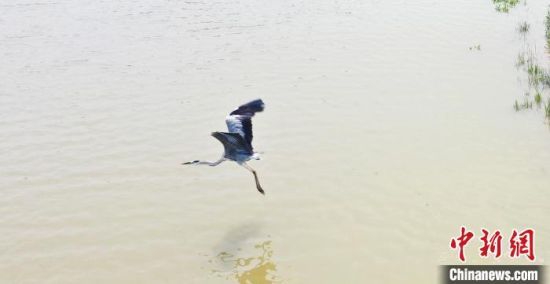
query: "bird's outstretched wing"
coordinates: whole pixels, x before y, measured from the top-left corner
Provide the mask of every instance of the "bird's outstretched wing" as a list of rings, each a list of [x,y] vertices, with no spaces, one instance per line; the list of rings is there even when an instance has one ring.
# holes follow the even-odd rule
[[[237,133],[213,132],[210,134],[223,144],[225,153],[226,155],[231,157],[241,155],[252,155],[253,153],[252,149],[251,149],[242,136]]]
[[[237,133],[241,135],[252,150],[252,141],[253,137],[252,130],[252,124],[251,119],[256,112],[260,112],[264,110],[264,102],[260,99],[258,99],[247,103],[240,106],[229,114],[226,118],[226,122],[229,132],[233,133]]]

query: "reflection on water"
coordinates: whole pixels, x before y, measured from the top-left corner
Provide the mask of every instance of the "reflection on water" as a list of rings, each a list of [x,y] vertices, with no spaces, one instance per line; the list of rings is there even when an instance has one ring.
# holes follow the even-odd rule
[[[237,283],[244,284],[262,284],[283,283],[276,275],[276,264],[272,261],[273,250],[271,246],[271,241],[265,241],[258,244],[254,245],[254,254],[245,256],[241,256],[242,250],[238,249],[237,252],[233,253],[223,251],[218,254],[214,260],[221,267],[228,267],[228,269],[214,269],[212,272],[216,275],[229,279],[233,278],[237,280]]]

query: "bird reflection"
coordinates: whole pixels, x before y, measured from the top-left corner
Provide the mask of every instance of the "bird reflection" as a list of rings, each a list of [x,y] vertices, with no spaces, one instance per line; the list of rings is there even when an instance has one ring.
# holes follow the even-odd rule
[[[215,261],[222,266],[226,266],[230,269],[222,270],[213,270],[213,273],[221,277],[224,277],[228,279],[235,279],[240,284],[278,284],[283,282],[275,275],[277,270],[276,265],[272,260],[273,250],[271,246],[271,241],[265,241],[254,246],[254,254],[243,257],[236,254],[241,254],[241,250],[236,253],[222,252],[215,257]]]

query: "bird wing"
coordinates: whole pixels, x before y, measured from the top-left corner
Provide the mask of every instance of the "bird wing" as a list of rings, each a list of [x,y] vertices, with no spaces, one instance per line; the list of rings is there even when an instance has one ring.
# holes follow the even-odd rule
[[[213,131],[211,135],[221,142],[223,144],[226,155],[230,156],[234,156],[239,154],[248,155],[252,155],[253,153],[252,149],[247,143],[242,136],[237,133],[214,132]]]
[[[229,114],[226,118],[226,122],[229,132],[234,133],[240,134],[252,150],[252,141],[253,137],[252,130],[252,124],[251,119],[256,112],[260,112],[264,110],[264,102],[260,99],[258,99],[247,103],[240,106]]]

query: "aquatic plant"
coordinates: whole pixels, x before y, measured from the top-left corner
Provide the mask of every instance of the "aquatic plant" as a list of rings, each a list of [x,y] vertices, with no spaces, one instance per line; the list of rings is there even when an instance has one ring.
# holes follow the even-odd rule
[[[528,98],[525,98],[524,102],[522,103],[521,107],[524,109],[532,108],[533,105],[531,101],[530,102]]]
[[[510,9],[515,7],[519,2],[519,0],[493,0],[493,3],[497,12],[507,13],[511,10]]]
[[[548,71],[545,71],[542,78],[542,82],[545,87],[550,87],[550,71],[546,70]]]
[[[514,107],[515,110],[518,111],[526,109],[531,109],[533,105],[532,101],[529,100],[529,95],[528,91],[525,95],[524,99],[522,103],[519,103],[518,100],[515,100]]]
[[[533,102],[539,109],[543,104],[544,108],[544,112],[548,123],[550,123],[550,97],[547,90],[550,88],[550,71],[539,64],[533,50],[528,48],[528,51],[519,53],[516,60],[516,68],[523,70],[524,73],[528,81],[528,89],[525,93],[524,99],[521,103],[516,99],[514,103],[514,109],[517,111],[533,108]],[[535,95],[530,99],[531,92]]]
[[[549,6],[545,20],[545,26],[546,36],[548,48],[550,48],[550,8]]]
[[[515,66],[522,74],[522,78],[526,78],[528,82],[523,99],[515,100],[513,107],[517,111],[533,108],[534,103],[539,110],[544,105],[544,111],[547,122],[550,123],[550,91],[550,69],[546,68],[540,63],[536,54],[536,50],[527,43],[525,35],[530,31],[530,24],[525,21],[521,21],[516,30],[524,37],[525,49],[517,55]],[[500,12],[507,12],[518,4],[520,0],[493,0],[496,10]],[[549,5],[545,18],[546,37],[548,50],[550,50],[550,7]]]
[[[542,67],[534,63],[529,63],[527,69],[528,78],[529,82],[529,85],[535,88],[538,88],[545,80],[545,72]]]
[[[528,52],[523,52],[518,54],[516,61],[516,68],[524,67],[522,68],[525,72],[528,80],[529,87],[539,91],[546,87],[550,87],[550,70],[547,70],[540,65],[538,63],[533,51],[529,50]]]
[[[529,29],[530,29],[530,25],[526,22],[525,21],[521,23],[520,24],[518,27],[518,31],[520,34],[524,34],[528,33]]]
[[[469,50],[479,50],[477,51],[481,50],[481,48],[480,44],[478,44],[476,45],[471,46],[470,45]]]
[[[542,100],[541,93],[537,91],[537,92],[534,97],[534,100],[537,105],[540,105]]]
[[[525,54],[523,53],[519,53],[516,60],[516,68],[518,68],[524,66],[526,62]]]

